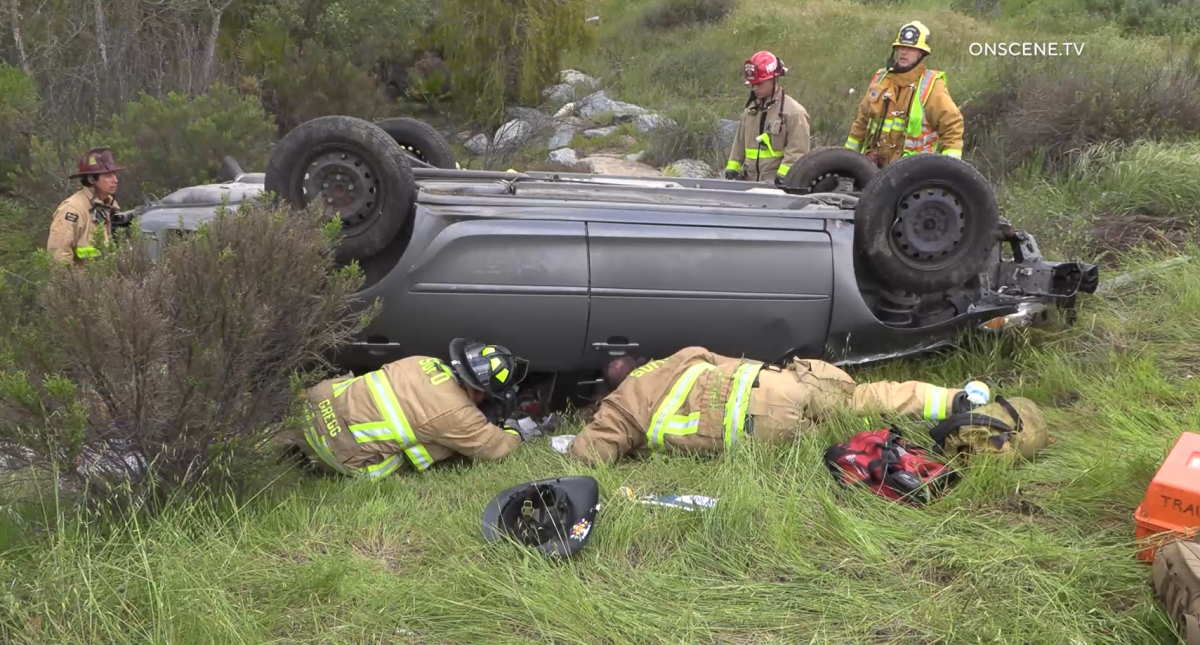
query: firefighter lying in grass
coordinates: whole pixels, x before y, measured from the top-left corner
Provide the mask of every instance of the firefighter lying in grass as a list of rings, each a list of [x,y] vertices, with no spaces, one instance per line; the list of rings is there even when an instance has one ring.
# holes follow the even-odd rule
[[[457,339],[450,344],[450,366],[434,357],[411,357],[396,361],[368,374],[327,379],[307,391],[304,427],[290,431],[280,442],[286,456],[317,466],[319,470],[378,479],[402,470],[424,471],[436,462],[458,455],[480,460],[500,460],[514,451],[520,442],[531,437],[514,422],[500,427],[490,422],[477,406],[491,399],[502,398],[523,380],[528,364],[502,347]]]
[[[568,456],[590,463],[608,463],[630,454],[674,453],[719,454],[746,437],[770,443],[786,441],[838,406],[895,413],[937,421],[970,407],[965,391],[914,381],[857,384],[848,374],[831,364],[817,360],[795,359],[784,368],[749,360],[718,355],[700,347],[689,347],[671,356],[633,369],[634,361],[628,357],[619,358],[605,371],[615,390],[603,400],[593,419],[566,447]]]

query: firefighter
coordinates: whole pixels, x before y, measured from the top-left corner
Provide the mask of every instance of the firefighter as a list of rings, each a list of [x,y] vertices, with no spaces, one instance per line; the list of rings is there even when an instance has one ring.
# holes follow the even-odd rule
[[[307,390],[304,427],[287,432],[281,443],[286,455],[314,465],[325,471],[377,479],[402,470],[423,471],[438,462],[459,454],[477,460],[498,460],[510,455],[520,442],[533,437],[513,421],[501,421],[503,427],[494,424],[478,409],[480,404],[497,399],[513,399],[517,385],[524,379],[528,363],[501,346],[472,342],[459,338],[450,343],[450,365],[435,357],[415,356],[386,364],[376,371],[326,380]]]
[[[961,159],[964,134],[964,121],[959,109],[950,96],[944,71],[927,69],[924,59],[931,54],[930,31],[921,22],[913,21],[900,28],[885,68],[877,71],[861,101],[845,147],[862,152],[881,169],[904,156],[921,153],[939,153]]]
[[[117,165],[109,147],[91,149],[78,160],[76,173],[70,175],[70,179],[80,179],[82,187],[59,205],[53,216],[47,241],[47,250],[55,259],[79,264],[101,254],[94,242],[98,231],[105,245],[111,241],[113,219],[120,209],[114,197],[119,183],[117,173],[125,168]]]
[[[751,92],[740,120],[726,167],[725,179],[743,179],[755,182],[771,182],[781,187],[790,169],[810,148],[810,135],[808,115],[804,107],[791,97],[786,95],[776,79],[788,71],[779,58],[768,51],[760,51],[744,62],[745,84],[751,86]]]
[[[719,356],[702,347],[689,347],[667,358],[650,362],[633,370],[601,404],[593,420],[565,448],[567,455],[592,464],[612,462],[625,455],[674,452],[712,455],[723,452],[748,435],[772,444],[791,438],[842,405],[858,411],[876,410],[935,420],[971,408],[964,390],[940,387],[917,381],[857,384],[848,374],[831,364],[817,360],[794,359],[784,368],[746,359]]]

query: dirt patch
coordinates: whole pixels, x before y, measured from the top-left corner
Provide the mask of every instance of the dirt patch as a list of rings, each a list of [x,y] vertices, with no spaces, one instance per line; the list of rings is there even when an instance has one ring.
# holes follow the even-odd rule
[[[1179,251],[1190,241],[1200,240],[1195,224],[1179,218],[1158,217],[1144,214],[1101,217],[1099,222],[1093,227],[1092,242],[1098,250],[1109,252],[1124,252],[1136,246],[1156,246],[1169,251]]]

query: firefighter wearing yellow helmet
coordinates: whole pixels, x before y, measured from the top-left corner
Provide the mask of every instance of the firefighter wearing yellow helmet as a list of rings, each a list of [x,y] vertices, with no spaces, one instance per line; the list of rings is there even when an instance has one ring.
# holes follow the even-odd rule
[[[860,103],[856,117],[844,147],[861,152],[882,168],[904,156],[923,153],[938,153],[960,158],[963,146],[964,126],[961,112],[950,96],[944,71],[927,69],[924,59],[932,53],[929,29],[919,21],[913,21],[901,27],[892,46],[893,52],[886,67],[877,71]]]

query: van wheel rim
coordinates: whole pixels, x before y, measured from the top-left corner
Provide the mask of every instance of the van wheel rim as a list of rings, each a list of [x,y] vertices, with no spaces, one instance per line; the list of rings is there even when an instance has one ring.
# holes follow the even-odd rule
[[[919,268],[939,267],[954,262],[966,235],[966,223],[964,211],[957,195],[942,187],[924,187],[904,195],[899,202],[891,232],[890,241],[894,251],[910,265]]]
[[[336,149],[323,152],[310,158],[302,178],[302,187],[306,203],[318,203],[337,212],[344,225],[352,226],[370,219],[380,208],[380,186],[377,172],[363,159],[351,150]]]

